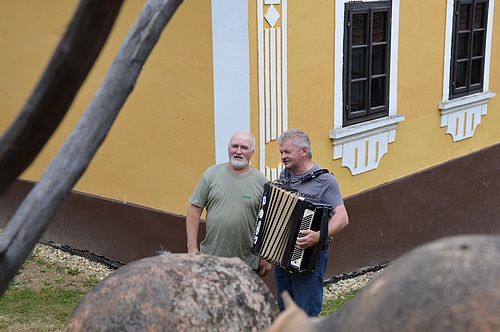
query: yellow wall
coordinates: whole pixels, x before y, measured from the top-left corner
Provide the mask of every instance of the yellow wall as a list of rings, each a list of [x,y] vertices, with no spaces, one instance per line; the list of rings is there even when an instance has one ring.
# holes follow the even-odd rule
[[[290,0],[288,4],[288,75],[289,127],[298,127],[309,133],[312,141],[315,161],[334,172],[339,180],[344,197],[355,194],[500,142],[500,96],[491,99],[488,110],[472,138],[456,142],[441,128],[438,106],[442,98],[446,3],[434,0],[401,1],[399,37],[398,114],[405,115],[405,120],[398,124],[396,139],[376,170],[353,176],[347,168],[341,167],[341,160],[333,160],[332,143],[328,133],[333,129],[334,29],[335,6],[333,1],[304,1]],[[109,135],[88,169],[76,186],[76,190],[179,214],[186,214],[188,198],[206,167],[214,163],[214,109],[212,64],[211,9],[209,0],[184,0],[146,63],[135,88],[117,119]],[[0,131],[4,131],[12,122],[39,78],[73,14],[78,1],[0,1]],[[34,164],[21,176],[25,179],[37,181],[84,111],[103,78],[121,43],[145,2],[129,0],[125,2],[109,40],[72,108],[54,137]],[[256,13],[254,2],[249,1],[251,120],[252,133],[258,134],[258,99]],[[491,67],[490,90],[498,93],[500,49],[494,32]],[[277,144],[271,143],[266,151],[270,158],[278,158]],[[496,28],[500,19],[497,8],[494,20]],[[251,163],[258,166],[258,152]]]
[[[75,188],[79,191],[177,213],[186,213],[188,192],[193,190],[197,180],[207,165],[214,162],[213,126],[207,125],[213,123],[213,94],[211,44],[210,1],[185,1],[179,8],[163,33],[151,56],[146,63],[135,88],[122,110],[100,150]],[[0,125],[2,132],[8,127],[30,93],[64,32],[77,6],[77,1],[18,1],[0,3],[2,17],[0,35],[2,39],[1,85],[2,114]],[[21,176],[26,179],[37,181],[88,105],[109,67],[120,45],[143,6],[143,1],[126,1],[122,9],[109,40],[72,108],[54,137],[33,165]]]
[[[353,176],[347,168],[341,166],[341,160],[332,160],[332,140],[328,139],[328,132],[333,129],[334,25],[334,1],[295,1],[288,1],[288,59],[289,127],[297,127],[308,132],[313,144],[314,160],[334,173],[339,180],[343,195],[349,196],[476,151],[500,142],[500,132],[494,129],[500,124],[500,95],[491,99],[488,109],[488,114],[482,117],[473,137],[455,143],[446,132],[446,127],[440,128],[440,113],[438,106],[442,99],[443,85],[446,1],[400,1],[397,113],[405,116],[405,120],[398,124],[395,142],[390,144],[377,169]],[[491,64],[490,90],[498,93],[499,76],[498,72],[499,46],[495,43],[496,29],[493,33],[493,48]],[[498,8],[494,18],[494,30],[500,20]]]

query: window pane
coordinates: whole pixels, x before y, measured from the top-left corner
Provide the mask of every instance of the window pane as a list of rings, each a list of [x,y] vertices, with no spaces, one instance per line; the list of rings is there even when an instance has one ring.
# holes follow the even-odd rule
[[[473,47],[473,56],[480,56],[484,55],[483,49],[484,31],[485,30],[480,30],[482,31],[476,31],[474,32]]]
[[[469,20],[469,15],[471,7],[471,5],[469,4],[461,4],[459,7],[459,31],[465,31],[470,29]]]
[[[475,7],[474,25],[474,29],[477,29],[484,28],[485,8],[486,8],[485,3],[477,3]]]
[[[373,14],[373,35],[372,33],[374,43],[387,41],[386,40],[386,17],[387,13],[385,12],[377,12]]]
[[[385,73],[386,51],[386,45],[378,45],[373,47],[372,52],[372,74],[374,75],[383,74]]]
[[[352,56],[351,71],[352,79],[360,78],[365,77],[365,66],[366,48],[357,48],[352,50]]]
[[[486,47],[486,38],[488,23],[488,14],[489,0],[454,0],[455,4],[456,15],[454,19],[453,30],[454,37],[452,47],[452,57],[450,83],[450,99],[456,98],[477,92],[483,88],[484,76],[484,67]]]
[[[466,32],[467,33],[460,33],[458,37],[457,52],[457,59],[465,59],[469,57],[469,39],[470,33]]]
[[[390,43],[391,27],[390,17],[391,9],[391,1],[346,1],[345,10],[345,17],[350,19],[345,26],[345,60],[343,70],[344,84],[343,89],[344,93],[343,98],[345,105],[343,126],[348,126],[371,120],[388,115],[387,103],[389,96],[388,86],[390,65],[388,57],[391,47]]]
[[[467,74],[466,69],[467,71],[467,65],[468,61],[465,61],[457,63],[457,69],[456,78],[455,82],[456,88],[463,87],[466,85],[466,80]]]
[[[366,43],[365,32],[366,34],[366,19],[367,15],[365,14],[355,14],[354,16],[353,14],[352,29],[352,45],[365,45]]]
[[[483,82],[482,81],[482,57],[481,59],[477,59],[472,61],[471,80],[471,84],[475,84]]]
[[[353,82],[351,86],[351,111],[357,111],[365,109],[364,98],[365,90],[364,86],[366,81],[363,81],[359,82]]]
[[[386,96],[385,89],[385,77],[379,77],[372,80],[371,95],[371,108],[375,107],[380,106],[385,104],[385,94]]]

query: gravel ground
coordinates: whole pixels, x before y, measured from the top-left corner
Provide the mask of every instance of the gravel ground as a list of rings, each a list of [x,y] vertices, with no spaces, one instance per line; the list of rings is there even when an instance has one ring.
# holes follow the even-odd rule
[[[36,258],[42,258],[51,263],[64,266],[71,269],[78,269],[80,278],[96,277],[99,281],[102,280],[116,270],[107,265],[99,263],[77,255],[71,254],[58,248],[52,246],[38,243],[33,251]],[[324,288],[324,300],[339,297],[355,289],[363,288],[378,276],[384,269],[382,268],[376,271],[361,272],[360,275],[353,277],[347,276],[341,276],[337,278],[332,278],[338,281],[328,283]]]
[[[94,276],[101,280],[116,270],[100,263],[92,261],[86,258],[71,254],[62,250],[43,244],[37,244],[36,248],[37,256],[45,258],[48,261],[52,263],[59,263],[69,268],[78,269],[81,271],[81,275],[84,277]],[[324,298],[327,299],[339,297],[355,289],[363,288],[378,276],[383,270],[383,268],[375,271],[362,272],[359,276],[351,277],[343,277],[343,279],[327,284],[324,288]]]
[[[353,290],[363,288],[376,278],[384,269],[382,268],[375,271],[371,271],[365,272],[360,275],[354,277],[350,277],[346,279],[342,279],[334,283],[327,284],[324,288],[324,299],[337,298]]]
[[[41,244],[37,244],[34,250],[35,256],[40,258],[44,258],[47,262],[65,266],[65,267],[80,270],[79,274],[83,277],[97,277],[99,281],[102,280],[110,274],[114,272],[115,270],[105,265],[77,255],[73,255],[67,252],[48,245]]]

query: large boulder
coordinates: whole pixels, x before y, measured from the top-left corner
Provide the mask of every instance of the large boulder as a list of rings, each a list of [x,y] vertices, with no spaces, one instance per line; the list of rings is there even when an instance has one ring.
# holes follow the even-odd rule
[[[413,249],[400,257],[340,310],[325,318],[309,318],[288,298],[287,308],[275,321],[269,331],[301,331],[435,331],[500,331],[500,237],[492,235],[450,236]]]
[[[175,254],[163,254],[163,255],[142,259],[122,267],[95,286],[79,304],[72,314],[64,331],[225,331],[262,331],[268,328],[278,313],[273,295],[265,284],[244,262],[237,258],[223,258],[205,255]]]

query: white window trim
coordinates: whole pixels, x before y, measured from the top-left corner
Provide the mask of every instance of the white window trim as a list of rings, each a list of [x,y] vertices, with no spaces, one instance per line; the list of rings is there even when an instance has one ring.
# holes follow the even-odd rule
[[[333,140],[333,159],[342,158],[342,166],[348,167],[353,175],[376,169],[382,156],[388,151],[388,144],[395,140],[396,124],[404,120],[404,115],[397,115],[397,83],[398,61],[399,17],[400,0],[392,0],[391,47],[390,61],[389,112],[387,117],[364,122],[353,126],[343,127],[343,73],[345,4],[350,0],[340,0],[336,2],[335,14],[335,62],[334,93],[334,129],[330,132],[330,136]]]
[[[473,136],[476,128],[481,122],[481,117],[487,114],[487,105],[490,99],[497,94],[489,90],[491,51],[494,10],[494,0],[489,0],[488,15],[488,21],[486,38],[485,53],[483,92],[469,95],[454,99],[449,99],[450,87],[451,62],[454,10],[454,0],[448,0],[447,2],[444,64],[443,87],[443,91],[442,100],[438,107],[441,114],[441,118],[440,127],[447,127],[447,134],[451,135],[454,142],[469,138]]]

